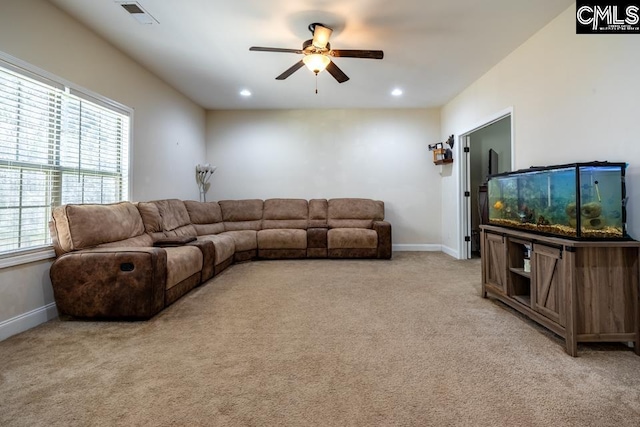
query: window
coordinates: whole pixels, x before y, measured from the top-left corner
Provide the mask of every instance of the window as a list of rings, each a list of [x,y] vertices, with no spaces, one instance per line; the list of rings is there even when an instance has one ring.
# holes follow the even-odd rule
[[[0,60],[0,257],[48,246],[51,242],[48,225],[53,207],[68,203],[111,203],[128,199],[128,161],[130,112],[124,108],[20,67]]]

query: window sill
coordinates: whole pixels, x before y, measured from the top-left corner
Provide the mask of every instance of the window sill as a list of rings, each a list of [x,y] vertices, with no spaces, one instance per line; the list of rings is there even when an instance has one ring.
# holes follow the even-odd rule
[[[43,260],[55,258],[55,252],[51,246],[47,246],[39,249],[20,253],[11,254],[7,254],[1,257],[0,258],[0,269],[26,264]]]

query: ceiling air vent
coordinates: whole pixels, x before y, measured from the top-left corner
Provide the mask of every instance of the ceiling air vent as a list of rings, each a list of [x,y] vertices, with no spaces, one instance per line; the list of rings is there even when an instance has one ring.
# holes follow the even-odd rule
[[[120,4],[133,18],[141,24],[156,24],[159,22],[157,20],[142,8],[140,4],[134,1],[117,1],[116,3]]]

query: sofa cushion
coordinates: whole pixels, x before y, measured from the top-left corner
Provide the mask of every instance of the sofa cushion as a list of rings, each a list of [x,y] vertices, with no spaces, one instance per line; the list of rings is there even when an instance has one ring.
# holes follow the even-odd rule
[[[213,242],[215,249],[215,259],[214,264],[218,265],[225,261],[234,255],[235,251],[235,242],[232,236],[223,234],[212,234],[208,235],[198,236],[198,240],[208,240]]]
[[[259,249],[307,249],[307,231],[300,229],[268,229],[266,230],[261,230],[257,232],[257,241]]]
[[[181,246],[177,247],[164,248],[167,255],[167,274],[166,289],[171,288],[194,274],[198,273],[202,270],[203,264],[203,255],[197,246]]]
[[[162,200],[154,201],[162,218],[162,222],[163,230],[166,236],[196,236],[196,232],[192,225],[188,212],[183,201],[176,199],[168,199]]]
[[[259,230],[261,226],[263,211],[263,201],[258,199],[249,199],[245,200],[224,200],[218,202],[221,210],[224,223],[225,231],[250,230]]]
[[[309,202],[309,227],[323,227],[327,225],[328,205],[328,201],[325,199],[311,199]]]
[[[138,203],[138,209],[145,223],[145,230],[155,238],[182,236],[197,236],[196,231],[192,224],[188,213],[183,201],[176,199],[168,199],[149,202],[142,202]]]
[[[197,236],[217,234],[224,232],[224,225],[221,221],[220,223],[210,224],[192,224],[192,226],[195,231]]]
[[[164,232],[165,236],[169,237],[180,236],[197,236],[197,233],[193,225],[189,224],[188,225],[182,226],[177,228],[173,230],[167,231]]]
[[[221,236],[230,236],[233,238],[235,245],[235,252],[239,252],[257,249],[257,232],[254,230],[240,230],[236,231],[227,231],[221,234]]]
[[[222,214],[220,206],[217,202],[209,202],[185,201],[184,203],[190,218],[192,224],[198,236],[202,235],[217,234],[224,231],[224,225],[222,221]]]
[[[384,202],[369,199],[347,198],[340,199],[332,199],[328,201],[328,219],[327,221],[329,228],[372,228],[373,221],[384,220]]]
[[[147,233],[155,239],[165,237],[163,229],[162,220],[158,207],[154,202],[138,202],[136,205],[144,223],[146,233]]]
[[[307,200],[301,199],[269,199],[264,201],[264,205],[262,227],[264,229],[306,229],[308,225],[308,218],[309,212]]]
[[[186,208],[192,224],[208,224],[219,223],[223,221],[221,208],[217,202],[184,201],[185,208]]]
[[[114,204],[100,205],[95,204],[75,205],[64,205],[54,208],[52,214],[52,231],[56,230],[54,242],[57,252],[63,253],[92,247],[101,244],[115,242],[142,235],[145,231],[142,219],[135,205],[129,202],[123,202]]]
[[[162,223],[164,231],[171,231],[183,226],[191,224],[191,221],[187,210],[183,201],[176,199],[168,199],[162,200],[154,201],[162,218]]]
[[[370,248],[377,248],[378,238],[377,234],[374,230],[357,228],[336,228],[334,229],[330,229],[327,234],[328,248],[333,249],[342,248],[347,249]]]

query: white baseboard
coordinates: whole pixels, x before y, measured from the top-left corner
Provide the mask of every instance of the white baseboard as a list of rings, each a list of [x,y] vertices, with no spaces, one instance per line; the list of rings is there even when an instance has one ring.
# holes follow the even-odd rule
[[[44,306],[19,315],[7,320],[0,322],[0,341],[9,338],[9,337],[25,331],[50,320],[56,318],[58,314],[56,306],[54,302],[53,302]]]
[[[391,246],[393,251],[441,251],[443,246],[435,244],[395,244]]]
[[[443,245],[441,248],[442,252],[453,257],[457,259],[460,259],[458,251]]]

